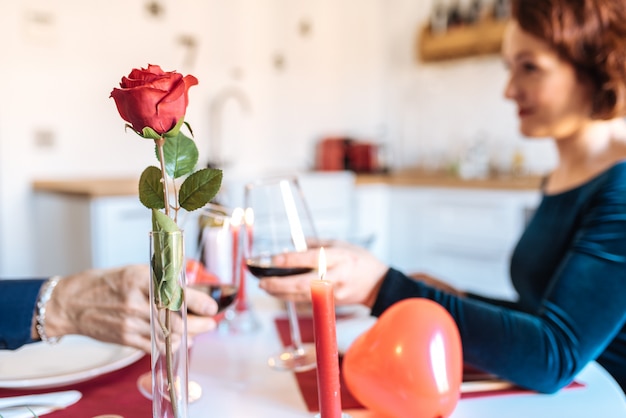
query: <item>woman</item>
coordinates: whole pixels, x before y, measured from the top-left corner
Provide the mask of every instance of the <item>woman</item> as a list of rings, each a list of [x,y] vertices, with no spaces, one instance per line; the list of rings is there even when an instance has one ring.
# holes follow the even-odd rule
[[[410,277],[385,265],[363,250],[346,247],[327,248],[328,279],[335,282],[337,303],[364,303],[376,317],[400,299],[422,296],[438,302],[453,315],[461,335],[465,361],[526,388],[549,393],[566,386],[589,361],[598,361],[626,391],[626,127],[624,121],[626,93],[626,2],[610,0],[513,0],[512,20],[507,29],[502,49],[509,76],[504,95],[517,104],[520,131],[527,137],[553,137],[560,160],[542,186],[543,199],[517,245],[511,259],[511,278],[519,296],[516,302],[501,301],[461,292],[425,275]],[[263,280],[260,287],[275,295],[297,299],[308,293],[308,276]],[[294,265],[305,263],[315,267],[317,252],[287,255],[282,262]]]
[[[25,344],[41,340],[53,343],[63,336],[70,334],[80,334],[103,341],[136,347],[149,353],[151,349],[149,287],[150,273],[147,265],[132,265],[119,268],[86,271],[63,278],[6,280],[0,280],[0,349],[15,349]],[[186,294],[188,307],[188,333],[193,335],[213,329],[216,325],[212,317],[218,309],[215,301],[206,294],[189,288]]]

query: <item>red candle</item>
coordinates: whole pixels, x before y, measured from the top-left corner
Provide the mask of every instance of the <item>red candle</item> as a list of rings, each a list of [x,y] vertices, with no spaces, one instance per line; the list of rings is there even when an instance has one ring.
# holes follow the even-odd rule
[[[237,278],[237,265],[239,258],[239,235],[240,227],[242,222],[243,214],[243,210],[240,208],[235,208],[232,213],[230,223],[231,221],[232,241],[232,273],[233,283]],[[241,283],[238,285],[241,286]]]
[[[319,267],[318,271],[320,279],[311,281],[311,292],[313,312],[314,336],[317,360],[317,382],[320,414],[320,418],[338,418],[342,416],[338,354],[336,335],[336,326],[333,287],[332,283],[324,279],[326,271],[326,263],[324,249],[320,248]]]
[[[235,309],[240,312],[248,311],[248,306],[246,298],[245,282],[246,264],[244,255],[241,262],[239,287]],[[247,253],[249,253],[252,247],[253,231],[254,216],[252,208],[246,208],[244,215],[244,219],[246,234]]]

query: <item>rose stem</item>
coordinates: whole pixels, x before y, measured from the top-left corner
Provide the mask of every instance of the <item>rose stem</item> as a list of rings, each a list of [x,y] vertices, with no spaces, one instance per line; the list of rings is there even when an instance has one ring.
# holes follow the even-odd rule
[[[174,378],[172,364],[172,359],[173,355],[172,350],[172,334],[169,330],[171,326],[171,311],[169,308],[165,308],[165,314],[166,328],[168,331],[165,338],[166,352],[166,362],[168,381],[168,386],[172,408],[172,410],[174,417],[179,417],[178,408],[178,400],[176,396],[176,392],[174,383]]]
[[[171,311],[169,308],[165,308],[165,321],[166,335],[165,339],[166,351],[166,364],[168,380],[168,386],[173,413],[175,417],[179,417],[178,410],[178,405],[174,383],[173,369],[172,364],[172,345],[170,328],[171,326]],[[164,157],[163,146],[165,139],[162,137],[155,141],[157,147],[161,168],[162,178],[164,190],[164,197],[165,211],[166,215],[170,215],[168,183]]]
[[[164,192],[165,215],[170,215],[169,196],[167,177],[165,166],[164,154],[163,150],[163,146],[165,142],[165,138],[161,137],[157,140],[155,140],[157,147],[160,162]]]

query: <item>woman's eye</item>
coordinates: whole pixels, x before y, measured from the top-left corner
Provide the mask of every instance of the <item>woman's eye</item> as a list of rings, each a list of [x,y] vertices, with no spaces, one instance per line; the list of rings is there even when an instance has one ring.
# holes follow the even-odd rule
[[[521,64],[522,69],[526,72],[534,72],[538,70],[538,68],[534,63],[530,62],[525,62]]]

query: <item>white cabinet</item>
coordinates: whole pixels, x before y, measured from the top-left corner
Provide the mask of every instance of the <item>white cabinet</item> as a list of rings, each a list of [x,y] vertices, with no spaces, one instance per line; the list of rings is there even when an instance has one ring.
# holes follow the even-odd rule
[[[426,272],[440,278],[460,288],[488,295],[509,298],[514,295],[509,279],[509,257],[524,227],[528,212],[538,205],[539,195],[536,191],[461,189],[444,187],[388,186],[386,214],[373,212],[370,205],[360,206],[361,227],[376,228],[378,239],[384,243],[387,251],[380,249],[375,254],[392,266],[406,273]],[[371,185],[357,192],[363,202],[373,202],[384,197],[383,191],[373,189]],[[383,189],[387,186],[377,185]]]
[[[108,267],[136,263],[146,263],[149,258],[149,232],[151,228],[151,211],[141,204],[137,196],[120,196],[103,198],[92,200],[90,207],[91,229],[91,249],[92,265],[96,267]]]
[[[389,262],[390,256],[389,257],[391,243],[390,240],[393,234],[389,232],[390,222],[390,211],[391,195],[392,189],[384,184],[375,183],[356,186],[355,194],[355,209],[353,213],[353,232],[354,236],[371,241],[367,247],[374,255],[385,262]]]
[[[100,268],[117,266],[130,263],[147,263],[149,256],[149,243],[148,233],[151,229],[150,211],[140,203],[137,196],[117,196],[95,197],[43,192],[35,194],[35,207],[37,226],[37,236],[35,240],[37,273],[42,275],[57,274],[68,274],[92,267]]]

